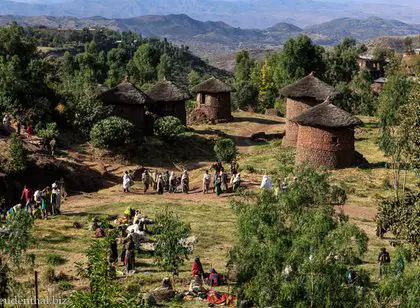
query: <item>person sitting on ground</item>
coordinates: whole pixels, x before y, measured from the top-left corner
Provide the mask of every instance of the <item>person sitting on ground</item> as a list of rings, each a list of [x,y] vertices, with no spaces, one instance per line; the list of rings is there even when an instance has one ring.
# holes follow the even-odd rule
[[[203,278],[204,276],[204,272],[203,267],[202,265],[199,257],[196,257],[192,266],[192,271],[191,269],[192,277],[195,277],[197,275]]]
[[[95,231],[95,234],[96,238],[100,238],[105,236],[105,232],[103,228],[98,227]]]
[[[237,192],[238,188],[240,187],[241,181],[241,177],[240,173],[237,173],[237,174],[234,179],[233,184],[233,191],[236,192]]]
[[[378,276],[380,277],[387,273],[388,267],[390,263],[390,256],[388,252],[387,253],[386,248],[381,248],[381,250],[378,256]]]
[[[208,276],[208,281],[209,285],[213,287],[214,286],[219,286],[223,284],[223,277],[221,274],[217,273],[215,269],[211,267],[209,277]]]
[[[203,194],[205,194],[209,192],[210,185],[211,179],[211,175],[210,175],[208,170],[205,170],[205,174],[203,176]]]
[[[268,176],[269,175],[264,175],[261,183],[260,189],[271,190],[272,190],[273,186],[272,181]]]
[[[204,292],[204,288],[202,286],[202,278],[199,277],[201,276],[195,275],[191,281],[189,288],[190,293],[191,292],[198,293]]]

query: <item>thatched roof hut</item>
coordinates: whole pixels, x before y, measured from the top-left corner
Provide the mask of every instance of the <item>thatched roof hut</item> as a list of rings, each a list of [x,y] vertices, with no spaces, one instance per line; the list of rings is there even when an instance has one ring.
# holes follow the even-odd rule
[[[180,119],[183,124],[186,125],[186,114],[185,101],[192,98],[191,94],[187,91],[180,88],[170,81],[163,81],[159,82],[146,92],[146,95],[151,98],[155,102],[148,107],[154,114],[160,117],[169,116],[174,116]]]
[[[350,167],[356,162],[356,154],[354,144],[354,127],[364,124],[361,120],[347,112],[334,105],[327,99],[325,102],[310,109],[291,120],[298,125],[298,136],[296,148],[296,165],[307,162],[314,167],[319,167],[323,166],[332,169]]]
[[[134,124],[138,130],[142,132],[145,135],[150,135],[153,131],[153,121],[146,116],[145,110],[145,106],[154,103],[152,99],[132,84],[128,82],[124,82],[112,88],[99,94],[97,98],[105,104],[113,106],[113,115],[126,119]]]
[[[197,107],[196,112],[201,113],[209,120],[213,122],[224,121],[229,121],[232,119],[231,110],[231,95],[232,89],[229,85],[218,79],[212,76],[211,78],[197,85],[191,89],[191,93],[192,92],[197,94]]]
[[[283,96],[287,97],[286,118],[286,129],[285,136],[283,140],[283,146],[292,147],[296,146],[298,130],[298,125],[290,120],[300,115],[303,112],[326,100],[328,97],[333,98],[337,97],[339,94],[334,88],[317,78],[313,72],[311,74],[281,89],[280,92]]]
[[[292,120],[300,125],[318,127],[336,128],[353,127],[358,126],[364,123],[358,118],[338,107],[330,103],[329,98],[325,102],[312,108],[301,114]]]
[[[147,104],[153,102],[152,99],[134,85],[128,82],[124,82],[108,90],[101,93],[97,98],[105,104],[112,105],[142,105]]]
[[[227,84],[213,76],[212,77],[208,79],[193,87],[191,90],[192,93],[210,93],[214,94],[221,93],[232,92],[232,88]]]

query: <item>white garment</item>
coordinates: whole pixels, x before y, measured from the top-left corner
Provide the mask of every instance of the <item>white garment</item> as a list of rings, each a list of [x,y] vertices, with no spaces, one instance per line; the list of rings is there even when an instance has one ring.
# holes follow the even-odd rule
[[[184,171],[183,175],[182,176],[181,181],[184,181],[184,179],[188,179],[188,175],[187,171]]]
[[[128,189],[130,187],[131,179],[129,175],[128,174],[124,174],[123,179],[123,187],[124,189]]]
[[[40,199],[41,195],[41,191],[40,190],[36,190],[34,194],[34,199],[36,202],[40,202],[41,201]]]
[[[240,174],[238,173],[234,179],[233,183],[237,183],[241,181]]]
[[[210,183],[211,179],[211,175],[209,174],[204,174],[203,178],[203,182],[208,183]]]
[[[263,189],[271,190],[273,187],[272,180],[266,175],[264,175],[260,188]]]

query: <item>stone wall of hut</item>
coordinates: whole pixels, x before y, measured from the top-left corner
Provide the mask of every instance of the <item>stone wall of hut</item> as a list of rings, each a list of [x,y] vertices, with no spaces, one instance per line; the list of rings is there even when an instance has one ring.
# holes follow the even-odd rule
[[[299,128],[297,124],[289,120],[296,117],[305,111],[318,104],[319,102],[312,98],[306,98],[294,99],[288,98],[286,102],[286,123],[285,136],[282,143],[284,147],[296,147],[298,136],[298,132]]]
[[[121,105],[114,105],[113,108],[113,112],[112,110],[113,115],[123,118],[129,121],[135,125],[137,129],[144,130],[145,120],[145,115],[144,106],[142,105],[137,105],[123,104],[125,105],[119,104]]]
[[[186,114],[185,101],[176,101],[172,102],[156,102],[152,104],[148,107],[151,111],[160,117],[171,116],[173,116],[177,118],[181,121],[183,125],[186,125]]]
[[[351,128],[318,128],[307,126],[299,126],[299,130],[296,153],[296,164],[301,164],[306,162],[310,165],[316,168],[323,166],[330,169],[345,168],[351,166],[354,162],[355,158],[354,135],[354,130]]]
[[[229,91],[224,93],[199,93],[197,96],[197,107],[205,114],[208,119],[213,121],[224,120],[232,120],[231,109],[231,96]]]

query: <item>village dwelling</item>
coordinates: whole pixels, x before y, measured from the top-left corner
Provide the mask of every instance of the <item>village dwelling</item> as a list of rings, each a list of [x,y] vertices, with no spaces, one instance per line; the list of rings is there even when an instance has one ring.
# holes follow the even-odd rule
[[[231,96],[232,88],[221,80],[211,77],[211,78],[197,85],[191,89],[191,93],[192,92],[197,94],[197,109],[205,115],[207,119],[213,122],[226,121],[232,120],[231,109]]]
[[[296,82],[281,89],[280,93],[287,98],[286,105],[286,125],[285,136],[283,139],[282,145],[286,147],[295,147],[298,136],[298,125],[290,120],[296,117],[307,110],[325,101],[329,97],[334,98],[339,94],[334,88],[320,80],[312,72],[311,74],[301,79]]]
[[[293,121],[299,125],[299,129],[296,152],[296,165],[307,163],[314,168],[325,167],[329,169],[334,169],[350,167],[356,163],[357,157],[355,147],[354,128],[359,125],[363,124],[363,122],[349,113],[335,106],[327,99],[325,102],[310,109],[293,119]]]
[[[159,117],[173,116],[181,120],[182,124],[186,126],[186,112],[185,101],[190,99],[193,97],[187,92],[182,90],[176,86],[172,82],[164,80],[158,83],[152,87],[152,88],[145,92],[147,96],[151,98],[154,102],[148,106],[149,111],[153,113]]]
[[[106,105],[114,106],[112,111],[113,115],[123,118],[133,123],[138,130],[142,132],[143,135],[153,135],[153,119],[146,114],[146,105],[152,104],[153,100],[132,84],[128,82],[123,82],[115,87],[101,93],[97,98]]]
[[[388,60],[384,59],[376,59],[371,55],[359,55],[357,60],[359,67],[360,70],[366,69],[367,70],[371,73],[373,79],[377,79],[385,76],[385,72],[384,68],[385,66],[388,62]]]

